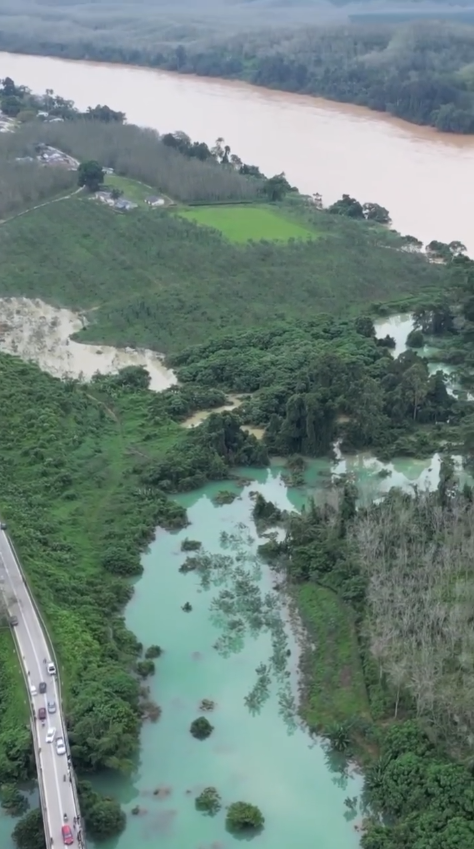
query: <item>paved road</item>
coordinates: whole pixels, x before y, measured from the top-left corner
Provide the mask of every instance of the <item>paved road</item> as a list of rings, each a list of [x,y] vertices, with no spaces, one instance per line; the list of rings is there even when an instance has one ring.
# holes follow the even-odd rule
[[[76,808],[72,783],[74,776],[69,780],[68,755],[57,755],[55,743],[46,743],[47,727],[55,727],[57,736],[64,736],[65,726],[56,678],[47,673],[47,664],[51,659],[48,652],[48,644],[26,586],[5,532],[0,530],[0,581],[7,600],[10,614],[18,616],[18,624],[14,630],[28,681],[35,686],[38,692],[37,696],[29,696],[37,730],[38,746],[34,743],[38,777],[43,787],[46,810],[44,814],[47,843],[55,848],[63,846],[61,829],[65,812],[74,835],[74,843],[77,848],[77,829],[73,825],[73,818],[80,816]],[[56,713],[47,715],[44,728],[36,716],[40,707],[47,707],[47,702],[54,700],[56,704]],[[39,681],[47,682],[47,692],[43,695],[39,694]]]

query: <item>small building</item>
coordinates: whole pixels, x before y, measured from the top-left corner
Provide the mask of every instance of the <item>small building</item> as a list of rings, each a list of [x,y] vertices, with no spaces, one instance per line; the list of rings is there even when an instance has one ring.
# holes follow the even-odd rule
[[[164,205],[165,201],[162,197],[154,196],[150,196],[146,198],[145,199],[145,203],[153,207],[160,206]]]
[[[138,205],[124,198],[120,198],[113,205],[115,210],[122,211],[128,211],[134,209]]]
[[[105,203],[109,203],[111,200],[110,192],[104,191],[99,191],[95,193],[95,198]]]
[[[102,169],[105,175],[113,175],[114,173],[114,169],[110,167],[103,167]]]

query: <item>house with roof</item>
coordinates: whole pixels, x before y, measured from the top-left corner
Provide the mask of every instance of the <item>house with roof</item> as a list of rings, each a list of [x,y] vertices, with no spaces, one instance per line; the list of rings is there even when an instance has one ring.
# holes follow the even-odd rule
[[[145,203],[150,206],[153,207],[162,206],[166,203],[165,202],[164,198],[157,196],[150,196],[146,198],[145,199]]]

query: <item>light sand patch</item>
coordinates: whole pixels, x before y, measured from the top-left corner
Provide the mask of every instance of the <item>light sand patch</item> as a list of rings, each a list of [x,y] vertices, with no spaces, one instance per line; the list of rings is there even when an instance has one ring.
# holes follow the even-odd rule
[[[151,390],[162,391],[177,382],[175,374],[164,366],[162,356],[148,349],[116,348],[112,346],[80,344],[69,338],[87,324],[86,319],[70,310],[55,308],[41,301],[24,298],[0,299],[0,350],[20,357],[24,360],[36,362],[43,370],[63,379],[67,377],[87,381],[96,373],[104,374],[115,373],[123,367],[142,365],[149,371],[151,378]]]
[[[212,413],[220,413],[229,410],[235,410],[241,405],[243,400],[232,394],[228,396],[228,402],[224,405],[208,410],[202,410],[197,412],[182,422],[182,426],[188,428],[192,428],[197,426],[207,419]],[[262,439],[265,431],[264,428],[243,425],[242,429],[247,432],[256,436],[257,439]]]
[[[229,395],[227,404],[208,410],[202,410],[197,412],[182,422],[182,426],[188,428],[194,427],[200,424],[205,420],[213,413],[218,413],[235,409],[241,405],[242,401],[234,395]]]
[[[248,433],[253,435],[259,440],[263,439],[265,432],[265,428],[260,427],[256,427],[248,425],[242,425],[242,429]]]

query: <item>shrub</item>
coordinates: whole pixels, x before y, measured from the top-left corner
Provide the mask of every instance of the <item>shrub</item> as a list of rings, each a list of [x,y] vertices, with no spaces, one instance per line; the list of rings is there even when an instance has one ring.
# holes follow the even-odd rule
[[[37,808],[30,811],[17,822],[13,831],[13,839],[17,849],[46,849],[45,839],[41,809]]]
[[[215,787],[206,787],[195,800],[196,809],[206,812],[212,815],[217,813],[221,807],[221,799],[220,795]]]
[[[160,646],[156,645],[151,645],[145,652],[145,658],[148,659],[152,659],[158,657],[162,654],[162,650]]]
[[[193,721],[191,724],[190,729],[191,734],[196,738],[201,740],[205,739],[210,736],[214,728],[211,724],[206,717],[202,716]]]
[[[260,810],[257,806],[244,802],[235,802],[228,807],[226,819],[226,825],[229,831],[235,831],[254,830],[262,828],[265,820]]]
[[[186,538],[181,542],[181,551],[192,551],[197,550],[201,547],[202,543],[199,541]]]
[[[155,672],[155,665],[153,660],[149,659],[146,660],[138,661],[136,665],[136,670],[139,676],[143,678],[147,677]]]

